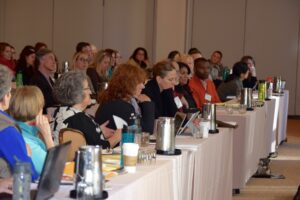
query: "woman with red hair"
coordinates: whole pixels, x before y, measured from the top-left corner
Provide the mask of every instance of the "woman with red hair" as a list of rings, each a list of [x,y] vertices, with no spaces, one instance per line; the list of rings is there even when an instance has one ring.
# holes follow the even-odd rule
[[[95,119],[97,123],[102,123],[108,120],[110,121],[108,127],[112,129],[116,129],[116,125],[113,119],[113,115],[117,116],[125,120],[128,125],[133,125],[135,117],[140,117],[141,121],[142,131],[153,133],[154,117],[154,104],[150,100],[150,98],[143,94],[140,93],[144,87],[144,83],[146,79],[146,75],[143,69],[139,67],[127,64],[122,64],[115,70],[106,90],[101,93],[98,99],[100,105],[96,113]]]

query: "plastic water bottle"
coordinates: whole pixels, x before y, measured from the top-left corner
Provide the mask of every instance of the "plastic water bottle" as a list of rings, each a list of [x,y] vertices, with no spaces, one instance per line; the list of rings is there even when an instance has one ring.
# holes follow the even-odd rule
[[[18,71],[16,75],[16,87],[20,87],[23,86],[23,75],[21,71]]]
[[[31,164],[29,163],[21,162],[17,162],[14,168],[13,179],[13,200],[30,200],[30,192],[31,174]]]

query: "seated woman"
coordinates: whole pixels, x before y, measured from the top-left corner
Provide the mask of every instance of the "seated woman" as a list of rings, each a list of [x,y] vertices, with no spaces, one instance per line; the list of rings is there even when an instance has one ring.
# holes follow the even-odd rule
[[[249,75],[243,82],[243,86],[246,88],[250,88],[257,89],[258,87],[258,81],[256,76],[256,72],[255,61],[252,56],[244,56],[241,58],[241,62],[243,62],[247,64],[249,71]]]
[[[35,73],[34,65],[35,59],[35,51],[33,46],[28,45],[24,47],[20,54],[19,58],[17,62],[16,69],[16,73],[22,73],[23,83],[23,85],[29,85],[31,76]]]
[[[173,89],[177,83],[177,73],[174,67],[170,61],[163,61],[156,64],[153,68],[153,74],[154,78],[148,81],[142,93],[148,96],[155,105],[155,119],[162,116],[167,117],[174,117],[174,116],[178,109],[182,107],[182,103],[178,97],[174,97]]]
[[[43,95],[41,91],[38,87],[34,86],[24,86],[17,89],[11,100],[10,105],[9,112],[14,118],[21,129],[23,137],[26,143],[30,146],[32,153],[31,158],[33,162],[35,168],[40,175],[43,168],[44,163],[48,149],[54,146],[50,126],[47,117],[43,116],[42,112],[44,104],[44,99]]]
[[[179,84],[175,86],[175,91],[181,95],[185,98],[188,104],[188,108],[197,108],[196,102],[195,101],[192,95],[192,93],[188,85],[189,79],[191,72],[191,71],[189,67],[186,63],[180,62],[178,62],[179,68]]]
[[[146,95],[141,95],[141,92],[144,87],[144,83],[146,76],[144,70],[139,67],[126,64],[120,64],[116,69],[108,86],[107,90],[100,94],[99,99],[100,105],[96,113],[95,121],[99,123],[102,123],[108,120],[110,121],[109,127],[113,129],[117,128],[115,124],[113,119],[113,115],[117,116],[125,120],[128,125],[133,125],[135,117],[140,115],[141,121],[142,131],[153,133],[154,117],[154,105]]]
[[[58,138],[60,129],[65,128],[71,128],[76,129],[80,131],[84,134],[86,141],[88,145],[100,145],[104,148],[111,148],[115,146],[120,140],[121,133],[116,131],[113,135],[113,130],[106,128],[108,121],[104,121],[100,126],[88,115],[84,111],[87,106],[91,104],[91,100],[90,96],[91,92],[88,86],[87,76],[80,72],[76,72],[72,71],[62,75],[56,82],[53,89],[53,93],[54,97],[57,101],[61,103],[62,107],[60,107],[55,111],[54,118],[55,120],[53,124],[53,135],[55,144],[58,144]]]
[[[147,51],[146,49],[142,47],[139,47],[135,49],[128,62],[128,64],[137,66],[143,69],[145,69],[150,67],[150,64]]]
[[[102,91],[105,87],[104,88],[105,83],[107,83],[109,79],[108,76],[108,72],[110,65],[110,59],[106,52],[102,50],[100,51],[98,51],[91,66],[87,69],[87,74],[91,80],[95,91],[97,94]]]
[[[75,53],[73,57],[72,64],[72,70],[86,74],[87,72],[89,59],[88,54],[85,53],[81,51],[80,51],[76,53]],[[95,95],[96,93],[93,87],[92,81],[91,80],[88,75],[88,83],[92,93],[92,95]]]
[[[244,80],[248,77],[249,71],[249,70],[246,64],[242,62],[238,62],[234,64],[232,71],[232,73],[227,80],[220,85],[217,90],[219,97],[222,102],[229,100],[227,97],[230,96],[235,96],[239,95],[243,87],[243,80]]]
[[[12,172],[17,160],[24,162],[29,162],[32,166],[32,179],[35,180],[39,177],[34,167],[31,159],[28,155],[25,142],[20,132],[20,131],[15,122],[4,110],[8,110],[11,96],[11,88],[12,74],[6,66],[0,65],[0,159],[6,162],[9,168],[9,171]],[[0,172],[0,177],[3,177],[1,173]]]

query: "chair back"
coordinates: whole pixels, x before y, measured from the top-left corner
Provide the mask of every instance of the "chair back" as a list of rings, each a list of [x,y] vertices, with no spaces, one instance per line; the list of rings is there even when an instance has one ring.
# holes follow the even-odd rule
[[[80,148],[79,147],[86,145],[86,141],[84,135],[81,131],[75,129],[69,128],[64,128],[60,130],[59,135],[59,143],[62,144],[68,141],[70,141],[72,142],[69,150],[67,161],[74,161],[76,151]]]

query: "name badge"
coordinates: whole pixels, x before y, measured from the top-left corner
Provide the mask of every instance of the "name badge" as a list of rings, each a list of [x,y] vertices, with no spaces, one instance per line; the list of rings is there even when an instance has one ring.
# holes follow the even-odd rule
[[[211,98],[212,98],[210,94],[206,93],[205,96],[205,100],[211,102]]]
[[[178,96],[174,98],[174,101],[178,109],[182,107],[183,107],[183,105],[181,101]]]

